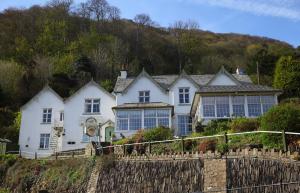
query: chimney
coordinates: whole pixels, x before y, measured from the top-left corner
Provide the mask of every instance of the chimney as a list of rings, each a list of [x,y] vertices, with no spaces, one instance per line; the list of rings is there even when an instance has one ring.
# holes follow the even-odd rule
[[[126,79],[127,77],[127,71],[125,66],[127,65],[122,65],[122,68],[120,72],[121,73],[120,78]]]
[[[244,75],[244,71],[240,68],[238,67],[236,70],[236,74],[239,75]]]
[[[121,76],[120,77],[124,79],[128,78],[127,77],[127,72],[128,71],[124,70],[119,71],[121,72]]]

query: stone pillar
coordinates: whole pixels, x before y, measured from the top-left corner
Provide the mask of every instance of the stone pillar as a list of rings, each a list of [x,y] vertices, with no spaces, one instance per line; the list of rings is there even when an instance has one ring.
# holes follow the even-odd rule
[[[226,159],[204,159],[204,191],[216,191],[216,193],[226,193],[227,183],[227,163]]]

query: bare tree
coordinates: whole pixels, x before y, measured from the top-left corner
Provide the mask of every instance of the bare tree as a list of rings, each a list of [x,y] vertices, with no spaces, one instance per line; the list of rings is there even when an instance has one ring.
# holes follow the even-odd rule
[[[72,3],[73,5],[73,0],[52,0],[48,2],[47,5],[54,8],[61,9],[67,12],[69,12],[71,8]]]
[[[77,11],[78,15],[79,15],[84,18],[91,18],[91,11],[90,7],[88,3],[80,3],[78,8]]]
[[[150,26],[154,25],[154,23],[150,17],[149,15],[145,14],[139,14],[135,16],[134,21],[136,23],[139,25],[146,26]]]
[[[118,20],[120,19],[120,15],[121,13],[120,9],[114,6],[110,6],[108,9],[108,19],[113,21]]]
[[[109,9],[109,5],[106,0],[89,0],[88,2],[92,15],[93,13],[97,21],[102,21],[106,19],[107,17],[107,16]]]

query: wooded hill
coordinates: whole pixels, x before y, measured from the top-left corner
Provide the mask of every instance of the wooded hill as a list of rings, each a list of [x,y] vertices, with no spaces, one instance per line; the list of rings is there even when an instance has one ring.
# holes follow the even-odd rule
[[[243,68],[256,82],[256,66],[259,66],[261,84],[272,85],[275,65],[280,56],[296,54],[297,50],[287,43],[263,37],[235,34],[220,34],[201,30],[196,22],[189,21],[185,22],[179,21],[167,28],[159,27],[147,14],[139,14],[133,20],[121,19],[119,9],[110,5],[104,0],[90,0],[79,5],[74,5],[71,0],[54,0],[43,6],[34,6],[28,9],[8,9],[0,12],[0,103],[2,115],[0,119],[0,127],[11,125],[14,116],[7,112],[13,112],[18,111],[19,107],[37,93],[47,82],[63,97],[67,97],[86,82],[93,78],[109,91],[112,91],[115,81],[120,69],[125,66],[128,70],[130,75],[137,75],[143,67],[151,74],[178,74],[182,68],[191,74],[215,73],[223,64],[229,71],[234,72],[237,67]]]

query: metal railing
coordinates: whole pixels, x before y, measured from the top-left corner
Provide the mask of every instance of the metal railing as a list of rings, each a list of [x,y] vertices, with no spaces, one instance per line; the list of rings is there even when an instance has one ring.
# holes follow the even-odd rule
[[[149,150],[151,153],[151,145],[154,144],[162,144],[176,142],[181,142],[182,150],[183,151],[185,151],[185,146],[184,146],[186,141],[191,141],[207,139],[211,139],[223,137],[226,144],[228,144],[228,137],[232,136],[236,136],[254,134],[281,134],[282,136],[283,152],[287,152],[288,150],[287,137],[289,135],[300,136],[300,133],[293,132],[277,131],[250,131],[248,132],[226,133],[208,136],[190,137],[184,137],[173,139],[163,140],[157,141],[141,142],[135,143],[131,143],[120,145],[114,145],[103,147],[101,147],[102,150],[109,149],[113,149],[117,147],[123,147],[124,151],[124,155],[125,154],[127,153],[125,151],[126,147],[135,146],[149,146],[150,150]]]

